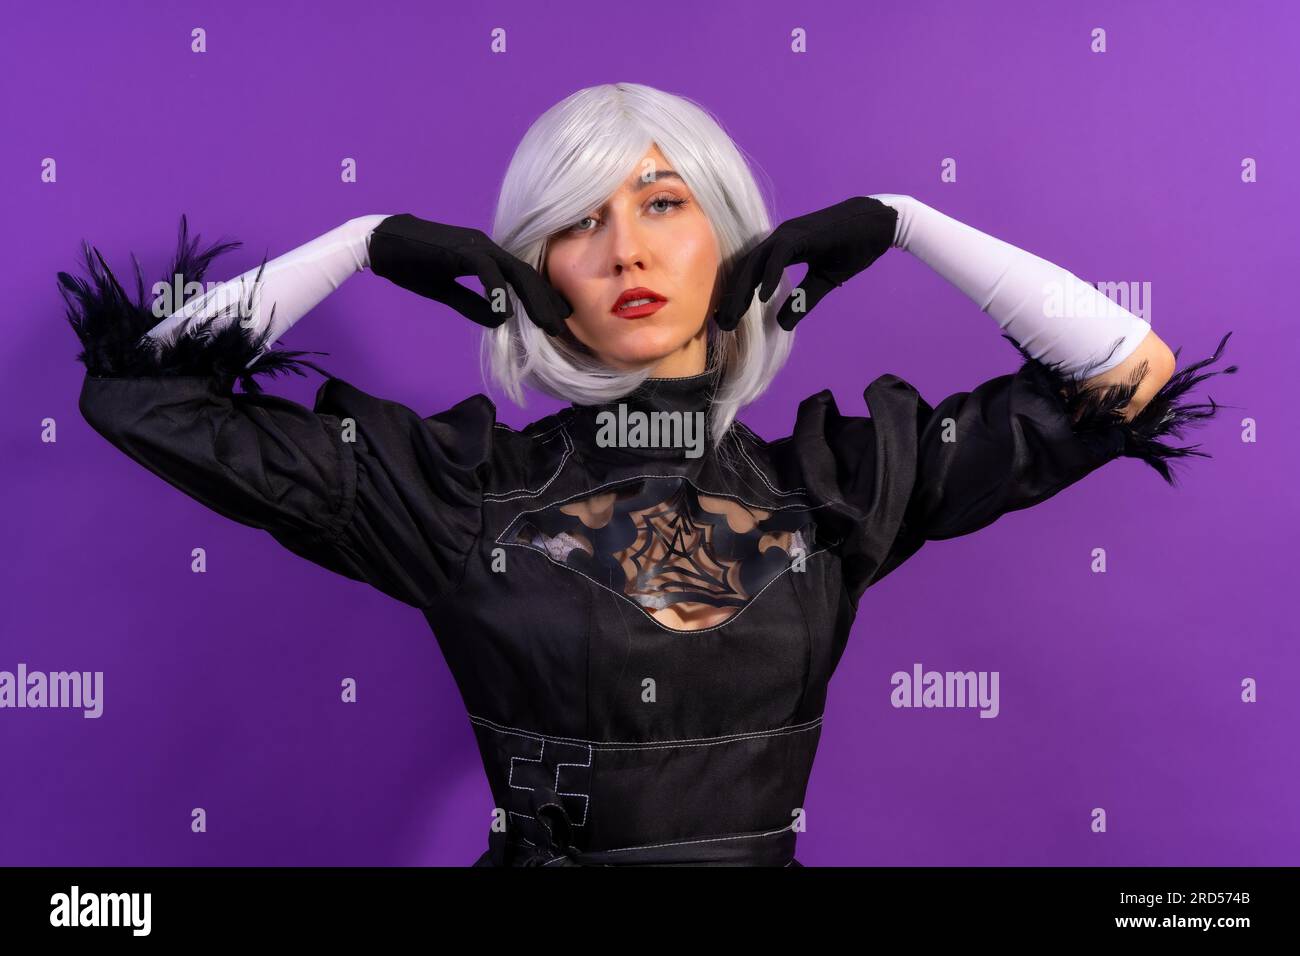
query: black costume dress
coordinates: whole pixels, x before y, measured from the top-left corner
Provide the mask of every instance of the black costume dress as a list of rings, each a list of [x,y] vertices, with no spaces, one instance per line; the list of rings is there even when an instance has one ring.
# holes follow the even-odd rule
[[[606,447],[598,438],[597,415],[625,403],[630,411],[709,412],[716,373],[647,381],[636,393],[603,406],[572,406],[518,431],[496,421],[496,405],[481,393],[428,417],[326,374],[312,409],[262,392],[256,375],[314,367],[297,352],[266,352],[233,323],[160,351],[141,348],[140,335],[158,321],[139,295],[132,303],[99,257],[86,252],[90,282],[59,274],[87,369],[79,409],[95,430],[136,461],[212,510],[268,533],[289,550],[423,611],[463,696],[504,829],[493,829],[479,865],[718,864],[797,865],[793,853],[828,687],[864,592],[930,540],[969,534],[1011,511],[1041,502],[1117,456],[1141,457],[1172,482],[1168,459],[1203,453],[1160,441],[1217,408],[1178,401],[1223,350],[1178,372],[1136,419],[1125,423],[1116,416],[1132,389],[1082,395],[1064,375],[1021,352],[1019,369],[929,405],[906,380],[882,374],[864,389],[870,417],[841,414],[829,389],[802,401],[791,436],[766,442],[737,420],[720,446],[692,459],[679,448]],[[678,605],[716,609],[721,622],[693,631],[667,626],[651,612]],[[198,282],[209,259],[188,249],[170,272]]]

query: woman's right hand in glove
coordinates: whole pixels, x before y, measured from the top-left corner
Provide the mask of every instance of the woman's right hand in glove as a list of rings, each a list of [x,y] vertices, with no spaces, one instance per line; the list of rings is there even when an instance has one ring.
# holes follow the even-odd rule
[[[448,305],[473,321],[488,328],[499,326],[514,315],[506,289],[508,283],[525,307],[529,318],[549,335],[558,335],[572,312],[570,304],[533,267],[506,251],[480,230],[436,223],[406,213],[385,218],[369,237],[370,270],[411,291]],[[455,282],[456,277],[476,275],[484,287],[486,298]]]

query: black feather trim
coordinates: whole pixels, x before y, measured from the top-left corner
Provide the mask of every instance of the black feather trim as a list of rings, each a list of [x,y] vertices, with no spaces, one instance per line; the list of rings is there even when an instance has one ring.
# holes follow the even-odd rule
[[[266,349],[272,325],[255,336],[238,322],[241,306],[249,306],[267,260],[263,258],[246,303],[237,303],[210,317],[195,316],[183,322],[166,343],[145,334],[174,310],[156,316],[146,301],[140,265],[133,253],[136,288],[135,302],[130,299],[98,250],[82,240],[82,254],[89,279],[84,279],[58,272],[59,289],[68,307],[67,318],[83,347],[77,358],[92,376],[105,377],[213,376],[229,392],[237,381],[246,393],[262,391],[254,376],[293,373],[306,376],[306,367],[330,378],[330,373],[300,356],[329,353]],[[200,251],[198,234],[189,237],[186,215],[181,216],[176,255],[164,280],[168,285],[201,282],[210,265],[221,255],[240,246],[238,241],[217,242]],[[214,331],[211,325],[232,315],[233,319]]]
[[[1101,387],[1080,384],[1106,359],[1098,359],[1073,376],[1062,372],[1061,363],[1044,363],[1032,357],[1011,335],[1002,334],[1020,353],[1025,361],[1021,371],[1041,388],[1060,400],[1062,409],[1071,416],[1075,433],[1098,449],[1109,449],[1115,454],[1142,459],[1153,468],[1171,485],[1177,484],[1170,464],[1190,456],[1212,457],[1197,446],[1173,446],[1164,440],[1170,436],[1181,437],[1185,428],[1202,425],[1222,407],[1210,397],[1207,403],[1190,403],[1183,400],[1188,390],[1213,375],[1237,373],[1238,366],[1202,372],[1205,367],[1219,359],[1232,332],[1225,334],[1212,355],[1176,371],[1134,418],[1125,421],[1123,411],[1149,370],[1146,362],[1141,363],[1127,382]],[[1181,347],[1174,351],[1175,359],[1181,352]],[[1110,353],[1121,343],[1117,340]]]

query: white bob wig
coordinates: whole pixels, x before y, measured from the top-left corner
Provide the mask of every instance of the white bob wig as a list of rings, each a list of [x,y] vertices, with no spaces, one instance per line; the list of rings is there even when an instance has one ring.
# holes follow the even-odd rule
[[[712,227],[720,248],[724,284],[736,261],[771,232],[769,212],[750,167],[737,146],[708,111],[692,100],[635,83],[612,83],[580,89],[546,111],[532,124],[517,147],[500,188],[491,237],[499,245],[543,274],[548,240],[609,198],[633,172],[652,145],[656,145],[687,184]],[[522,386],[577,404],[598,404],[623,398],[650,376],[653,365],[629,372],[606,367],[569,331],[551,338],[531,321],[518,298],[509,290],[514,315],[502,325],[484,331],[481,356],[484,368],[518,406],[525,406]],[[788,358],[795,334],[781,329],[775,317],[791,286],[785,276],[767,304],[756,295],[734,331],[724,332],[707,315],[707,370],[722,370],[711,409],[711,441],[716,449],[740,409],[760,396]]]

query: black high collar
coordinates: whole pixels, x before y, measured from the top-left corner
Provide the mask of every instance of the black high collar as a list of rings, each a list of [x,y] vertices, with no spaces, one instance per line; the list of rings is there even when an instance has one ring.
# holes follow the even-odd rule
[[[713,368],[697,375],[681,377],[650,377],[625,396],[602,403],[584,405],[576,402],[571,403],[572,411],[568,426],[569,434],[586,455],[613,460],[645,458],[692,461],[684,447],[632,447],[602,446],[596,440],[601,428],[601,413],[611,413],[618,422],[621,406],[625,406],[627,416],[636,411],[646,413],[651,422],[655,412],[703,413],[703,457],[707,457],[712,444],[710,437],[713,421],[713,398],[721,379],[721,368]]]

